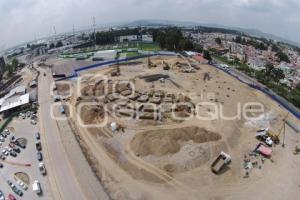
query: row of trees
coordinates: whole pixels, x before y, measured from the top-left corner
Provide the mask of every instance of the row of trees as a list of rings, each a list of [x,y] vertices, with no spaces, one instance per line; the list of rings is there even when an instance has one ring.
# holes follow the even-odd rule
[[[251,39],[253,38],[247,40],[241,36],[240,35],[236,37],[234,41],[237,43],[245,45],[249,45],[252,46],[257,49],[263,50],[267,50],[269,45],[262,41],[258,41],[254,39]]]
[[[94,33],[93,32],[90,36],[90,40],[94,41],[97,45],[105,45],[110,44],[116,42],[116,39],[121,36],[126,35],[137,35],[141,34],[140,29],[136,28],[134,29],[130,29],[126,28],[128,29],[118,30],[112,30],[105,32],[97,32],[95,37]]]
[[[56,44],[52,43],[50,44],[49,49],[58,48],[63,46],[63,45],[62,41],[58,41]]]
[[[168,28],[170,29],[166,29],[158,31],[155,38],[154,38],[161,48],[164,49],[171,51],[180,51],[184,49],[189,50],[195,49],[194,48],[194,43],[189,40],[185,38],[180,30],[176,28]]]
[[[19,62],[16,58],[14,58],[11,63],[7,63],[5,66],[5,69],[4,69],[8,76],[11,77],[16,70],[20,63]]]

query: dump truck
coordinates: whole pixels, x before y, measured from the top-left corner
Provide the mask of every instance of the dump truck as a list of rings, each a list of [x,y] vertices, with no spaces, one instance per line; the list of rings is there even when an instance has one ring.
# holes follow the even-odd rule
[[[220,171],[231,162],[231,158],[230,155],[227,154],[223,152],[222,151],[219,155],[214,161],[211,165],[211,170],[215,173],[217,174],[221,172]]]

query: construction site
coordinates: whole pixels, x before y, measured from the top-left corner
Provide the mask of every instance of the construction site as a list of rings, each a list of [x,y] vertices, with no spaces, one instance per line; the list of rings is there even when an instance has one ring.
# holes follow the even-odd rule
[[[300,194],[300,172],[298,167],[300,163],[299,134],[300,121],[277,103],[264,94],[243,83],[216,67],[206,64],[199,64],[196,60],[180,56],[153,56],[91,69],[80,72],[77,78],[67,81],[55,82],[60,95],[70,96],[63,99],[68,120],[84,154],[97,178],[102,183],[112,199],[148,200],[153,199],[210,199],[214,200],[229,199],[255,199],[263,199],[297,199]],[[257,105],[262,105],[263,109],[259,109]]]

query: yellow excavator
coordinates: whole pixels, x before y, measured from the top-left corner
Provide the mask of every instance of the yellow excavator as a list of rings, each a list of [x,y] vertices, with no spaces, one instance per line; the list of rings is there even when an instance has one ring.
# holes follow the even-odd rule
[[[285,144],[284,142],[285,138],[286,124],[286,120],[288,116],[288,115],[282,120],[283,122],[283,123],[280,128],[278,132],[279,133],[275,133],[269,130],[267,132],[267,136],[268,136],[273,140],[274,144],[279,144],[280,142],[280,136],[283,132],[283,140],[282,145],[284,148]]]

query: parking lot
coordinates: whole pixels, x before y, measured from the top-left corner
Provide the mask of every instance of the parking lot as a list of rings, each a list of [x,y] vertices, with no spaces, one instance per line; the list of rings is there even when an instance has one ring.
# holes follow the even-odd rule
[[[36,134],[38,131],[38,127],[35,125],[33,125],[31,119],[27,117],[18,117],[13,120],[7,127],[6,133],[9,132],[6,138],[0,135],[0,139],[3,138],[1,143],[0,150],[1,155],[5,154],[5,160],[0,160],[3,166],[0,170],[0,189],[6,197],[10,194],[14,195],[18,199],[30,200],[37,199],[51,199],[51,193],[49,190],[49,182],[46,175],[42,175],[42,174],[39,168],[39,163],[44,162],[44,160],[38,161],[36,143],[41,141],[37,139]],[[41,194],[39,195],[33,191],[32,185],[37,179],[40,183],[41,189]],[[15,191],[19,190],[24,194],[21,196],[16,193],[12,190],[11,186],[9,186],[8,181],[11,181],[12,184],[16,186]],[[16,158],[8,152],[15,152]],[[26,147],[22,149],[22,144],[17,143],[25,143]],[[44,167],[47,169],[47,166]],[[16,178],[20,177],[21,179]],[[14,143],[10,145],[10,143]],[[42,148],[41,154],[43,150]]]

